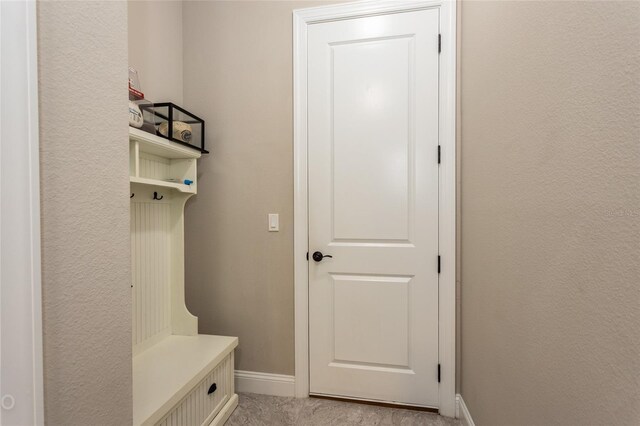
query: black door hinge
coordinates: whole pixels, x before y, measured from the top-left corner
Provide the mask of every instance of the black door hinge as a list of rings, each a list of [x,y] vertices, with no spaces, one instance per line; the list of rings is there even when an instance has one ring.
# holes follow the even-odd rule
[[[441,53],[441,34],[438,34],[438,53]]]
[[[438,163],[439,165],[441,162],[441,147],[442,146],[438,145],[437,157]]]
[[[438,383],[442,382],[441,381],[441,366],[442,365],[438,364],[437,374],[438,378]]]
[[[442,256],[438,255],[437,267],[438,273],[438,275],[441,271],[441,257]]]
[[[306,255],[306,259],[308,262],[309,258],[309,252],[307,252]]]

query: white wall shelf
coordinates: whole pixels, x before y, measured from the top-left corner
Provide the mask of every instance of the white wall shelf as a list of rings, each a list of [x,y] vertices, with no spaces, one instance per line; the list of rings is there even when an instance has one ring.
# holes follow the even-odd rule
[[[155,186],[173,189],[175,189],[181,192],[195,194],[196,192],[192,185],[180,184],[176,182],[172,182],[155,179],[136,177],[130,176],[130,182],[135,183]]]
[[[130,182],[172,189],[185,193],[193,194],[197,193],[197,159],[201,157],[201,153],[171,141],[138,129],[129,127],[130,151]],[[194,182],[189,185],[181,184],[185,179]]]
[[[142,151],[167,158],[176,159],[197,159],[201,157],[201,153],[193,149],[184,146],[161,137],[133,127],[129,127],[129,133],[130,141],[134,141],[139,143]]]

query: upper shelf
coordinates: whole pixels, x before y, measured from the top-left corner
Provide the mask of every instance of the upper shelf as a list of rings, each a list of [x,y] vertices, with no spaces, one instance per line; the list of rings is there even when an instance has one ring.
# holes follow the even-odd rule
[[[184,193],[197,194],[197,159],[201,157],[200,152],[138,129],[130,127],[129,133],[130,145],[130,183],[156,186],[173,189]],[[190,185],[183,184],[186,181],[191,181]]]
[[[139,143],[139,147],[140,151],[166,158],[177,159],[197,159],[201,157],[201,153],[195,150],[186,147],[166,139],[132,127],[129,127],[129,138]]]
[[[155,186],[168,188],[175,189],[181,192],[186,193],[190,193],[195,194],[196,192],[194,185],[188,185],[172,182],[155,179],[146,178],[130,176],[130,182],[135,183]]]

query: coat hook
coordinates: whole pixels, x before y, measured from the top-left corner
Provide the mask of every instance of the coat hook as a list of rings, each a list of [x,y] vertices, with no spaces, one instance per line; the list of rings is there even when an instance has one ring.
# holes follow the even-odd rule
[[[153,195],[153,200],[162,200],[163,198],[163,196],[158,197],[158,193],[156,192],[154,192]]]
[[[133,198],[135,194],[133,193],[132,192],[130,198]]]

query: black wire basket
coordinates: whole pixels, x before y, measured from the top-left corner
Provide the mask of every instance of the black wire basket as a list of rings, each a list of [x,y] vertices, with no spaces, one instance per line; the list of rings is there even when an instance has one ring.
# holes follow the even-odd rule
[[[171,141],[199,151],[202,153],[210,153],[205,148],[205,121],[186,110],[170,102],[141,105],[139,106],[143,112],[145,122],[151,122],[157,135]]]

